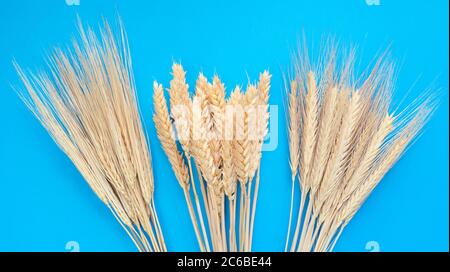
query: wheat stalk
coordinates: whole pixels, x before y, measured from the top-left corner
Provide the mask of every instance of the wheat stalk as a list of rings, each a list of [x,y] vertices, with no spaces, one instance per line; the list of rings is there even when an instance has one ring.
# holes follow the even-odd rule
[[[181,154],[178,150],[175,140],[175,136],[169,114],[166,102],[164,97],[164,93],[161,85],[155,82],[154,83],[154,89],[153,98],[154,112],[153,119],[155,126],[157,130],[157,135],[162,147],[166,154],[168,158],[176,177],[182,188],[189,188],[189,175],[187,167]]]
[[[241,92],[239,86],[234,89],[227,101],[225,97],[225,86],[216,74],[211,82],[201,73],[196,81],[195,95],[190,98],[184,70],[180,64],[173,64],[173,77],[168,90],[170,98],[170,110],[175,126],[171,125],[161,85],[155,84],[154,97],[155,124],[161,144],[184,191],[195,233],[202,251],[250,251],[259,183],[259,170],[263,141],[267,132],[269,116],[268,105],[270,82],[270,75],[267,71],[261,74],[257,85],[249,84],[246,92]],[[198,181],[195,182],[192,172],[191,157],[198,172]],[[179,153],[175,138],[171,135],[177,135],[184,154]],[[191,192],[189,188],[193,188],[194,204],[189,200]],[[189,171],[185,170],[187,166],[181,167],[186,159]],[[201,198],[197,194],[196,183],[199,187]],[[237,214],[238,200],[240,205],[239,218]],[[228,231],[225,222],[229,222]],[[205,209],[203,213],[201,201]]]
[[[105,203],[136,245],[140,251],[167,251],[156,212],[153,196],[154,186],[150,152],[140,119],[126,35],[121,23],[119,30],[120,35],[115,39],[110,27],[106,21],[98,37],[91,28],[84,29],[80,24],[80,41],[74,41],[72,50],[55,49],[49,59],[49,71],[37,73],[25,72],[15,62],[14,64],[26,89],[19,92],[23,100],[59,146],[72,161],[98,197]]]

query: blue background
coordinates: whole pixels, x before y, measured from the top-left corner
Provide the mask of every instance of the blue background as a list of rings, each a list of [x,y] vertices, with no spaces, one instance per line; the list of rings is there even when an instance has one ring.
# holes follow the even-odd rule
[[[273,75],[270,103],[280,105],[279,145],[275,151],[265,153],[262,162],[262,180],[255,227],[254,251],[278,251],[283,250],[289,210],[290,174],[287,159],[288,152],[283,114],[283,90],[282,73],[287,69],[291,52],[304,32],[308,43],[317,48],[324,36],[332,35],[345,44],[355,44],[359,46],[358,57],[363,66],[373,59],[374,55],[391,44],[392,55],[400,67],[394,103],[400,101],[412,87],[406,103],[431,85],[442,88],[441,104],[423,134],[379,185],[344,232],[336,247],[336,251],[365,251],[366,242],[377,241],[381,251],[445,251],[449,250],[448,85],[448,1],[395,1],[381,0],[379,6],[369,6],[364,0],[342,1],[259,1],[240,3],[229,1],[99,1],[80,0],[80,6],[68,6],[64,0],[46,1],[1,1],[0,11],[0,251],[65,251],[67,241],[78,241],[81,251],[135,251],[134,246],[106,208],[91,191],[78,172],[12,91],[11,86],[20,84],[11,64],[13,57],[24,67],[43,68],[45,52],[57,45],[66,45],[76,32],[76,13],[87,23],[96,26],[104,15],[111,23],[119,13],[128,32],[142,114],[151,140],[156,184],[156,202],[169,250],[181,251],[198,250],[182,192],[158,143],[151,119],[152,107],[152,82],[155,78],[166,86],[170,79],[170,68],[173,60],[181,61],[188,72],[188,80],[192,87],[199,70],[211,77],[216,71],[229,87],[257,78],[259,72],[268,67]]]

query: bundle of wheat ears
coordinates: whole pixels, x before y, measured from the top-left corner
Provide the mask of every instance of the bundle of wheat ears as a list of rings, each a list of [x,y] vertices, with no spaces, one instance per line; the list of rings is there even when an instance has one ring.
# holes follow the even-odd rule
[[[292,193],[290,218],[285,251],[332,251],[342,231],[389,169],[393,166],[430,117],[437,103],[432,95],[419,98],[402,112],[390,111],[390,102],[393,89],[393,64],[387,60],[385,53],[377,60],[372,70],[355,80],[353,68],[353,50],[345,57],[339,57],[336,49],[331,48],[319,64],[322,68],[315,68],[310,65],[307,52],[297,56],[293,76],[289,83],[288,99],[290,166],[292,175]],[[300,199],[299,208],[293,236],[291,232],[294,190],[297,179],[300,185]]]
[[[122,27],[120,27],[120,36],[115,40],[109,26],[106,22],[99,39],[89,27],[85,32],[80,24],[80,42],[74,41],[72,50],[55,49],[49,60],[49,73],[26,73],[16,64],[17,71],[24,83],[26,91],[18,91],[22,99],[49,133],[58,145],[72,161],[93,190],[112,212],[134,242],[140,251],[167,251],[154,204],[154,184],[150,152],[141,122],[136,99],[134,82],[127,40]]]
[[[260,177],[259,172],[262,144],[267,131],[269,113],[268,108],[270,77],[268,71],[261,74],[257,85],[248,84],[245,94],[238,86],[233,90],[229,98],[225,99],[225,86],[216,75],[210,83],[202,73],[198,77],[195,88],[195,94],[191,98],[185,78],[185,72],[180,64],[173,64],[173,77],[168,90],[170,98],[170,112],[166,104],[163,88],[160,84],[154,82],[154,121],[159,139],[178,181],[184,192],[191,219],[201,251],[251,251],[252,237]],[[198,170],[194,176],[194,168]],[[180,148],[176,145],[178,140]]]
[[[289,80],[288,99],[290,165],[292,174],[292,193],[286,251],[331,251],[345,227],[371,192],[418,134],[434,110],[436,99],[432,96],[423,96],[400,112],[390,110],[390,103],[393,86],[393,65],[383,55],[375,64],[373,69],[355,80],[352,51],[346,59],[339,56],[332,48],[314,69],[305,52],[297,56],[292,76]],[[154,202],[154,183],[150,151],[140,118],[126,34],[120,23],[119,34],[116,40],[107,22],[97,36],[90,27],[84,30],[80,23],[80,38],[67,50],[55,49],[48,61],[48,73],[26,72],[14,64],[26,88],[18,93],[58,145],[73,162],[92,189],[111,211],[140,251],[167,251]],[[195,90],[191,95],[185,77],[185,72],[179,63],[172,66],[173,78],[168,89],[170,107],[167,106],[163,87],[155,81],[153,88],[154,113],[153,118],[158,137],[184,194],[194,230],[201,251],[251,251],[260,176],[260,166],[263,143],[268,130],[270,75],[267,71],[260,74],[258,83],[247,85],[245,92],[236,86],[227,99],[225,87],[217,75],[209,82],[202,73],[197,79]],[[296,188],[300,189],[300,199],[297,217],[293,213]]]

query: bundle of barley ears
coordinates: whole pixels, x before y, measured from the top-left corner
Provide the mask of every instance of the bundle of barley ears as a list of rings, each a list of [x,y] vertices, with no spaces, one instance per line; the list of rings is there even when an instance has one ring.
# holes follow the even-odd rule
[[[154,186],[151,157],[140,118],[136,97],[130,57],[126,36],[121,23],[120,34],[116,40],[109,26],[106,22],[98,37],[89,27],[85,31],[80,23],[80,41],[74,41],[72,49],[65,50],[55,49],[49,59],[48,72],[35,73],[25,72],[15,64],[26,90],[19,92],[23,100],[59,146],[73,162],[95,193],[108,207],[126,231],[140,251],[167,251],[158,220],[153,198]]]
[[[288,92],[288,100],[290,163],[292,175],[292,188],[291,213],[285,251],[331,251],[343,230],[381,179],[396,162],[411,142],[418,134],[434,110],[436,99],[431,95],[421,97],[401,112],[390,111],[390,102],[393,89],[393,80],[394,66],[384,54],[375,62],[372,69],[364,73],[355,80],[353,65],[354,50],[350,50],[345,57],[339,57],[336,49],[331,48],[320,62],[322,67],[316,68],[309,64],[308,55],[303,52],[302,57],[296,56],[294,71],[289,81]],[[297,221],[292,216],[293,202],[296,180],[300,183],[300,200]],[[291,224],[294,229],[291,233]]]
[[[229,98],[225,99],[225,86],[216,75],[210,83],[202,73],[198,77],[195,88],[195,94],[191,97],[182,66],[178,64],[173,64],[173,76],[168,91],[170,98],[170,111],[167,106],[162,85],[154,82],[154,121],[161,144],[170,162],[176,177],[183,190],[192,222],[201,251],[251,251],[252,238],[259,183],[259,172],[262,144],[267,131],[269,114],[268,107],[270,76],[268,72],[260,74],[259,82],[255,85],[249,84],[245,93],[238,86],[233,90]]]

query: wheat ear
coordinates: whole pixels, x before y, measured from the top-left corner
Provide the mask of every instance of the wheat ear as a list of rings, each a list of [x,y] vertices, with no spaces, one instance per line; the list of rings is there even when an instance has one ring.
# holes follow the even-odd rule
[[[171,112],[173,116],[178,138],[184,151],[185,156],[187,159],[191,180],[196,209],[198,216],[202,232],[205,248],[206,251],[210,252],[210,247],[204,221],[203,214],[201,210],[200,200],[199,199],[193,176],[193,171],[191,151],[192,132],[193,128],[192,119],[192,102],[188,91],[189,87],[186,81],[186,73],[181,64],[174,63],[172,67],[172,72],[173,78],[170,83],[169,94],[171,103]]]
[[[260,180],[260,174],[262,151],[262,147],[266,136],[268,132],[269,116],[269,95],[271,76],[268,71],[265,71],[259,75],[259,81],[257,85],[258,92],[257,113],[257,145],[254,159],[256,162],[255,168],[257,169],[254,192],[253,193],[253,199],[251,208],[251,212],[250,227],[248,241],[248,251],[251,251],[253,237],[254,221],[255,221],[256,209]]]
[[[189,173],[184,160],[176,145],[175,136],[169,114],[162,86],[154,81],[154,92],[153,96],[154,112],[153,118],[157,132],[158,139],[160,140],[161,145],[167,156],[178,181],[183,190],[188,206],[189,212],[200,247],[202,251],[205,251],[204,243],[202,240],[198,227],[197,221],[190,196],[189,190],[190,186],[189,185],[190,177],[192,177],[192,171]]]

